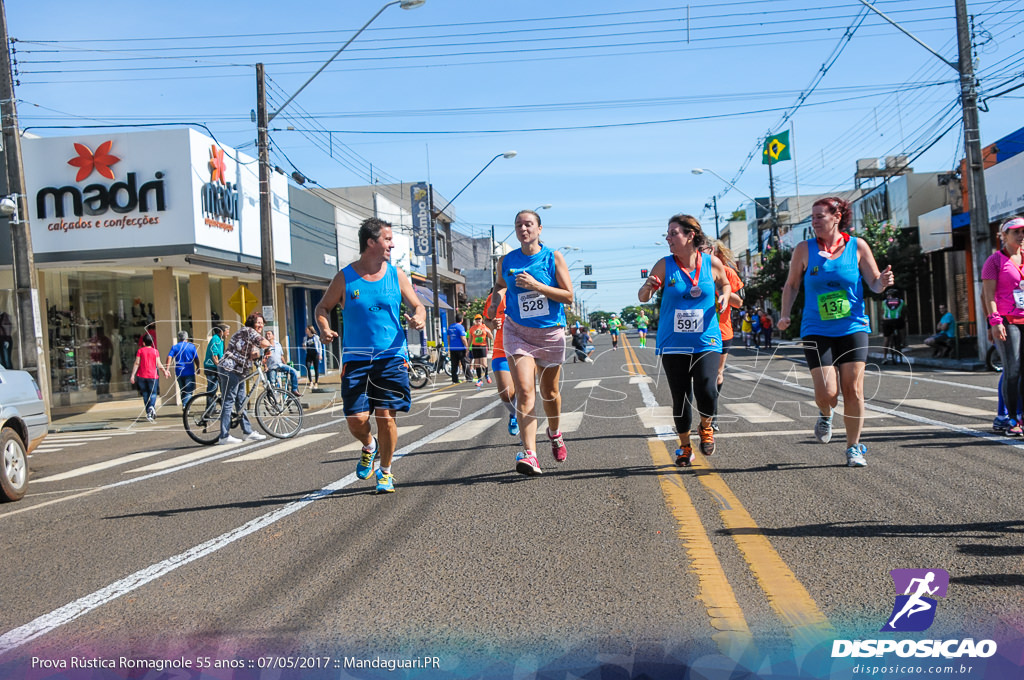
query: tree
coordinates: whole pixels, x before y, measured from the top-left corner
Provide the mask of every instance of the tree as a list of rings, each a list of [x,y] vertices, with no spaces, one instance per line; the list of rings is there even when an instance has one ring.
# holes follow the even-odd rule
[[[881,222],[873,218],[866,218],[862,228],[855,234],[866,241],[870,247],[880,270],[884,270],[887,266],[891,266],[895,277],[895,286],[902,290],[914,289],[920,276],[924,260],[921,250],[911,231],[890,222]]]

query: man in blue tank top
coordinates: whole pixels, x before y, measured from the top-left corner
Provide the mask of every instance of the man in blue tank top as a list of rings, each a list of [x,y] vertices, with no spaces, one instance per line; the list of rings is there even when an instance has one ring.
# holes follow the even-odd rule
[[[329,313],[338,305],[343,313],[342,395],[343,407],[350,433],[364,445],[356,473],[360,479],[367,479],[374,471],[374,460],[379,460],[376,476],[378,493],[394,492],[394,482],[391,467],[397,440],[396,411],[410,411],[411,399],[408,378],[406,338],[398,311],[403,300],[414,314],[403,316],[411,328],[419,330],[425,327],[426,311],[405,272],[390,263],[391,251],[394,246],[391,224],[377,218],[367,218],[361,225],[359,230],[360,258],[336,274],[314,312],[325,346],[339,336],[330,326]],[[369,417],[372,410],[377,424],[377,437],[373,436]]]

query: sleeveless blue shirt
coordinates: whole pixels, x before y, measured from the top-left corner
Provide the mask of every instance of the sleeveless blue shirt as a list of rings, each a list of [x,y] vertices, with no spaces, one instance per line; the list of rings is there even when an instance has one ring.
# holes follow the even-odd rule
[[[370,360],[398,356],[407,357],[407,348],[405,334],[400,322],[400,305],[402,299],[397,269],[388,262],[386,272],[380,280],[371,282],[361,277],[350,264],[342,270],[345,280],[345,298],[343,312],[343,363],[352,360]]]
[[[535,328],[565,327],[566,321],[563,304],[552,300],[535,291],[523,289],[515,285],[515,278],[518,273],[526,271],[540,283],[549,286],[558,287],[554,251],[543,245],[539,253],[531,256],[524,255],[521,248],[506,254],[502,261],[502,273],[507,287],[506,298],[506,316],[519,325]]]
[[[816,335],[828,337],[840,337],[859,332],[870,332],[870,324],[865,308],[862,278],[857,257],[858,247],[857,239],[851,236],[839,258],[831,260],[821,255],[815,239],[807,240],[808,260],[803,282],[805,297],[801,325],[801,336]]]
[[[691,290],[694,286],[692,279],[677,266],[674,256],[670,255],[665,258],[665,282],[660,312],[660,319],[658,328],[656,354],[694,354],[711,351],[721,353],[722,341],[716,304],[716,289],[713,277],[711,255],[701,252],[700,274],[696,284],[701,293],[696,297],[692,297]]]

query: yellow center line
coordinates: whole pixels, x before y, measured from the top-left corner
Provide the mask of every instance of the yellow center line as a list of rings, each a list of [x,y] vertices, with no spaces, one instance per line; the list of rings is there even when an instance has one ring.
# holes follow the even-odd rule
[[[721,505],[719,512],[725,528],[735,542],[772,608],[780,618],[797,646],[803,648],[815,644],[825,637],[835,636],[830,624],[806,589],[775,549],[735,494],[703,456],[694,456],[692,464],[697,478],[705,488]],[[694,571],[698,574],[701,590],[700,598],[708,607],[713,623],[718,613],[731,622],[732,614],[728,604],[720,609],[717,604],[713,609],[710,601],[735,603],[735,596],[716,557],[712,561],[708,559],[700,540],[694,533],[699,533],[711,545],[690,498],[681,485],[672,481],[673,475],[665,473],[660,477],[663,492],[669,505],[680,524],[680,536],[694,560]],[[663,442],[655,439],[648,442],[656,465],[672,464],[669,453]],[[626,343],[627,351],[639,375],[646,375],[633,348]],[[736,602],[736,610],[742,622],[742,615]],[[678,487],[679,493],[669,493]]]
[[[668,506],[678,523],[678,535],[691,561],[691,570],[698,579],[698,599],[704,605],[712,626],[717,632],[712,634],[712,638],[723,654],[732,658],[753,652],[753,638],[746,620],[697,510],[681,479],[675,472],[674,461],[664,442],[656,438],[648,439],[648,446],[653,460],[659,471],[659,482]],[[644,374],[635,350],[622,334],[620,341],[627,355],[626,369],[631,375]]]
[[[711,636],[724,655],[735,658],[752,650],[753,638],[735,594],[727,578],[698,512],[675,470],[674,462],[664,443],[658,439],[648,439],[648,445],[653,461],[659,469],[659,480],[665,499],[678,523],[678,534],[691,561],[691,570],[698,578],[698,599],[704,604],[712,626],[717,632]]]

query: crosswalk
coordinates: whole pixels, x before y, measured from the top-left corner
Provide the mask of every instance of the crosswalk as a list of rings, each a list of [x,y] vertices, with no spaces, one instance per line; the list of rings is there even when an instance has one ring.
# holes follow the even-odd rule
[[[361,443],[351,440],[343,423],[326,431],[310,432],[289,440],[272,439],[254,447],[249,443],[239,455],[225,455],[227,447],[202,447],[163,459],[166,449],[145,450],[33,480],[35,484],[58,482],[120,467],[124,476],[139,475],[167,470],[211,457],[230,465],[262,462],[284,454],[299,452],[332,438],[345,443],[329,450],[331,454],[356,453]],[[809,433],[818,412],[813,400],[801,399],[771,403],[742,399],[731,399],[724,393],[719,400],[719,419],[724,427],[718,436],[731,437],[799,435]],[[588,411],[588,402],[608,402],[601,397],[612,394],[625,395],[629,385],[659,382],[654,377],[642,376],[566,381],[562,388],[564,407],[575,409],[562,414],[560,424],[562,432],[569,435],[580,430],[588,416],[595,417],[602,407]],[[494,389],[471,390],[446,387],[436,392],[415,395],[413,410],[443,417],[450,412],[457,413],[472,404],[484,405],[482,399],[497,399]],[[136,435],[130,431],[105,430],[93,432],[51,434],[36,451],[42,453],[96,446],[115,438]],[[506,414],[502,410],[499,415],[471,420],[433,440],[437,444],[453,444],[469,442],[506,423]],[[994,412],[996,395],[979,393],[956,406],[955,415],[979,420],[970,427],[987,429]],[[644,429],[655,430],[674,427],[671,406],[631,407],[628,411],[636,416]],[[866,424],[865,430],[890,430],[901,422],[891,403],[884,403],[884,412],[867,407],[862,418],[877,425]],[[895,410],[908,409],[951,416],[950,403],[924,398],[906,398],[895,406]],[[398,425],[400,442],[425,426],[419,425]],[[795,382],[809,381],[809,375],[794,369],[783,379]],[[730,378],[748,383],[761,377],[752,373],[730,373]],[[837,431],[842,428],[842,405],[840,401],[836,422]],[[935,426],[915,425],[915,429],[931,429]]]

